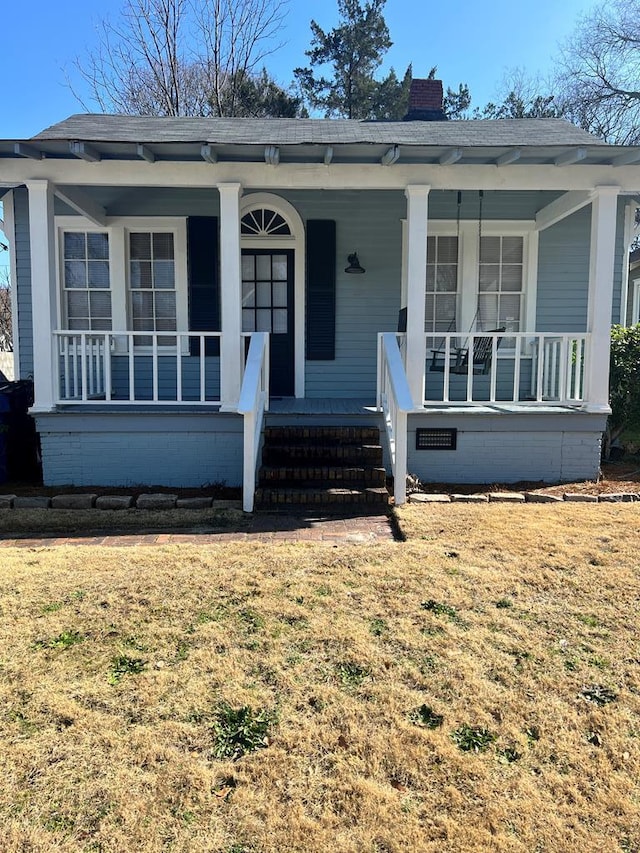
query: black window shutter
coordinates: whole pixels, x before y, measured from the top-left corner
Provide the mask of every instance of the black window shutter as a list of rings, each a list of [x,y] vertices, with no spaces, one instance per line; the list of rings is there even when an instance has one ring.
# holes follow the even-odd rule
[[[336,271],[336,223],[332,220],[308,220],[306,235],[306,259],[307,281],[306,306],[306,357],[310,360],[335,360]]]
[[[220,331],[220,307],[218,217],[195,216],[187,219],[188,284],[189,288],[189,331]],[[219,339],[215,338],[206,340],[204,353],[208,356],[219,356]],[[200,351],[200,341],[196,338],[190,338],[190,353],[197,356]]]

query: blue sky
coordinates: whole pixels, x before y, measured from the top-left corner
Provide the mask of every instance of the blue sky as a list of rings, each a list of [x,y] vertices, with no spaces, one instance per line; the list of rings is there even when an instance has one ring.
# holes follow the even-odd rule
[[[386,62],[400,72],[412,61],[415,76],[426,75],[434,64],[447,86],[468,82],[475,103],[481,105],[491,98],[506,69],[517,66],[532,71],[548,72],[558,42],[571,31],[577,18],[593,4],[584,0],[538,0],[533,6],[501,0],[480,3],[470,0],[426,2],[422,0],[388,0],[385,15],[394,43]],[[73,113],[83,110],[65,84],[65,69],[73,76],[73,59],[96,43],[96,23],[103,16],[117,17],[122,0],[33,0],[2,4],[3,67],[2,106],[0,110],[0,138],[26,138]],[[331,28],[337,21],[336,0],[317,0],[313,3],[290,0],[286,26],[281,35],[287,44],[269,61],[269,68],[282,84],[290,82],[292,69],[305,62],[304,50],[309,46],[311,16],[325,29]]]
[[[422,0],[387,0],[385,16],[394,44],[387,55],[384,68],[392,66],[401,74],[412,61],[414,76],[425,76],[434,64],[446,86],[466,82],[470,87],[474,105],[481,106],[495,96],[497,87],[507,70],[518,67],[543,75],[550,72],[558,44],[572,31],[578,18],[594,4],[585,0],[537,0],[534,7],[507,0],[489,0],[483,4],[470,0],[426,2]],[[25,139],[73,113],[84,111],[64,81],[67,73],[82,94],[82,87],[72,62],[97,43],[97,22],[105,16],[117,18],[122,0],[31,0],[2,4],[3,73],[0,114],[0,138]],[[281,35],[284,45],[268,61],[269,71],[284,85],[292,80],[292,69],[305,63],[304,51],[309,45],[311,16],[327,31],[338,22],[336,0],[317,0],[313,3],[290,0],[286,24]],[[0,269],[7,264],[6,253],[0,252]]]

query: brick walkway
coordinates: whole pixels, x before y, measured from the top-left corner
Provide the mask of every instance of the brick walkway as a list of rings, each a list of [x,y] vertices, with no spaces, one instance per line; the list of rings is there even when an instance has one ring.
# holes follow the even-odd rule
[[[251,520],[247,529],[234,531],[218,530],[181,531],[168,533],[110,534],[69,537],[37,537],[0,540],[0,547],[48,547],[66,545],[81,545],[119,547],[189,543],[198,545],[217,544],[230,541],[245,542],[319,542],[331,544],[363,544],[395,541],[393,521],[385,514],[338,518],[330,516],[308,516],[257,514]]]

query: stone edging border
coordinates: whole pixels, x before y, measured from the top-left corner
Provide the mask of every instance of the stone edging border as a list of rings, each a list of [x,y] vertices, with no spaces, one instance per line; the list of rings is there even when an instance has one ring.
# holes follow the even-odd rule
[[[599,495],[580,493],[565,493],[561,495],[527,492],[502,492],[475,494],[429,494],[416,492],[409,495],[407,500],[411,503],[479,503],[560,503],[565,502],[588,503],[626,503],[640,501],[640,493],[604,493]]]
[[[65,494],[51,497],[40,495],[26,496],[0,495],[0,509],[64,509],[83,510],[90,509],[113,510],[124,510],[133,508],[149,510],[197,509],[242,510],[242,502],[238,500],[217,500],[211,497],[202,497],[180,498],[176,494],[148,493],[139,495],[137,499],[130,495]]]

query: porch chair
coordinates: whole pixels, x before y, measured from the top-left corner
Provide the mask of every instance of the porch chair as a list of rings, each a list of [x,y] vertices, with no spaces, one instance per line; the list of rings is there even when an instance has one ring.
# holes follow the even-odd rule
[[[474,337],[472,358],[473,362],[472,371],[474,375],[483,375],[489,373],[491,367],[493,334],[500,334],[505,332],[506,328],[503,327],[491,330],[487,330],[486,335],[482,334]],[[452,349],[450,354],[453,360],[449,368],[449,373],[464,375],[468,374],[468,365],[469,351],[468,347],[457,347]],[[445,372],[444,351],[441,349],[432,351],[432,358],[429,371]],[[503,337],[497,337],[496,349],[500,347]]]

